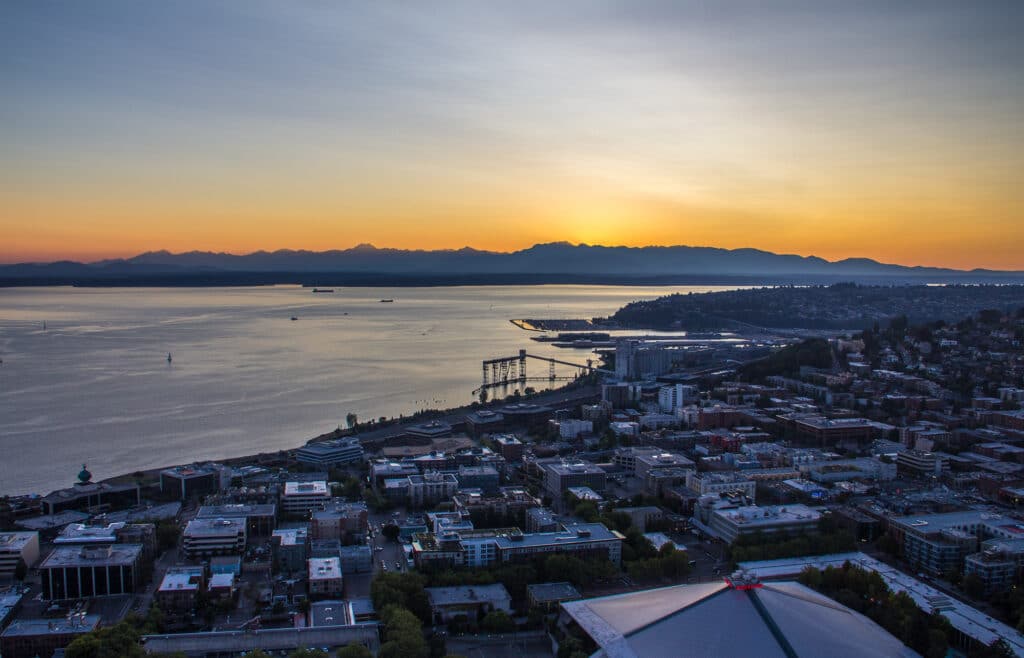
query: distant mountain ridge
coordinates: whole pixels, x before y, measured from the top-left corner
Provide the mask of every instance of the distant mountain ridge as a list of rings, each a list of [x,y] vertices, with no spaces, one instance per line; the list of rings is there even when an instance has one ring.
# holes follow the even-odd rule
[[[0,266],[0,278],[18,279],[74,277],[111,278],[163,274],[168,275],[234,273],[336,273],[398,275],[489,275],[518,276],[557,275],[591,277],[742,276],[765,277],[964,277],[1024,277],[1024,273],[977,269],[968,271],[945,268],[895,265],[859,257],[830,262],[819,257],[779,254],[752,248],[728,249],[709,247],[677,246],[622,247],[553,242],[506,253],[465,248],[454,250],[400,250],[364,244],[348,249],[317,252],[301,250],[258,251],[244,255],[196,251],[175,254],[167,251],[148,252],[129,258],[86,263],[66,261],[44,264],[29,263]]]

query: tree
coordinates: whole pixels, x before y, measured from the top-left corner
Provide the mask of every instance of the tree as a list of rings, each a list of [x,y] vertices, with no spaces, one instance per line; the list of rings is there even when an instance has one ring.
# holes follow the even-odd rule
[[[346,423],[349,428],[353,428],[357,425],[358,421],[357,414],[350,412],[346,416]]]
[[[397,525],[389,523],[383,527],[381,531],[384,536],[391,541],[397,541],[399,537],[400,533],[400,529]]]
[[[181,528],[173,521],[163,521],[157,524],[156,535],[158,544],[161,550],[168,550],[176,547],[181,535]]]
[[[293,651],[289,654],[289,658],[329,658],[329,654],[324,651],[317,649],[300,648]]]
[[[494,610],[487,614],[481,622],[481,628],[486,631],[496,633],[506,633],[514,631],[516,627],[515,623],[509,615],[504,610]]]
[[[966,595],[975,599],[980,599],[984,593],[984,584],[980,577],[976,574],[971,573],[964,576],[961,582],[961,586]]]
[[[141,635],[130,623],[123,621],[113,626],[97,629],[77,638],[66,647],[64,655],[68,658],[104,658],[108,656],[116,656],[126,658],[143,658],[145,653],[140,643]]]
[[[336,658],[373,658],[373,654],[365,645],[353,642],[338,650],[335,653]]]

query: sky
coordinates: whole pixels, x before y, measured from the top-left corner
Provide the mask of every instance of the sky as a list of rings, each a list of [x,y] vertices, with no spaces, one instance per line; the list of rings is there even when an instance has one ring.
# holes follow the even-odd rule
[[[102,259],[161,249],[248,252],[261,249],[341,249],[364,243],[396,248],[516,250],[550,240],[636,246],[651,244],[747,247],[828,258],[865,257],[902,264],[1024,270],[1024,14],[1022,2],[852,2],[847,0],[659,2],[350,2],[329,0],[75,1],[9,0],[0,11],[0,262]]]

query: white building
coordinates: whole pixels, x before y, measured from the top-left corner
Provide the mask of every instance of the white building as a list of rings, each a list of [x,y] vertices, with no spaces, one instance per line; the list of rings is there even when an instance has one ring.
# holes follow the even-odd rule
[[[410,507],[427,507],[449,499],[458,491],[459,485],[458,479],[454,474],[448,473],[429,472],[423,475],[408,476],[408,496]]]
[[[330,498],[330,494],[326,481],[316,481],[312,482],[286,482],[281,497],[281,510],[286,514],[306,516],[315,510],[323,509]]]
[[[693,386],[681,384],[662,387],[659,391],[658,401],[660,410],[664,413],[673,414],[679,409],[684,406],[696,403],[699,398],[699,390]]]
[[[552,421],[558,428],[559,436],[564,439],[574,439],[583,434],[588,434],[593,432],[593,422],[589,420],[570,419],[559,421]]]
[[[739,472],[693,472],[687,475],[686,487],[699,495],[714,494],[724,494],[741,493],[751,500],[755,498],[756,483]]]
[[[14,576],[19,562],[23,562],[25,566],[30,568],[39,560],[39,532],[13,532],[11,533],[0,533],[0,576]]]
[[[341,597],[343,593],[343,582],[340,558],[336,557],[328,558],[312,558],[308,560],[308,582],[310,595],[316,597]]]

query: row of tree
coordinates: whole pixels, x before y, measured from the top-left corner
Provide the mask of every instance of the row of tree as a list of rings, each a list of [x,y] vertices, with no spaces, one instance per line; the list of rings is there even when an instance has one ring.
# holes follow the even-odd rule
[[[945,658],[956,633],[947,619],[938,613],[928,613],[920,609],[911,597],[905,592],[893,593],[878,572],[865,570],[847,563],[840,567],[830,567],[824,570],[808,567],[798,577],[799,582],[870,618],[915,651],[927,658]],[[1013,655],[1006,643],[999,639],[991,646],[974,646],[967,652],[968,658],[993,658]]]

